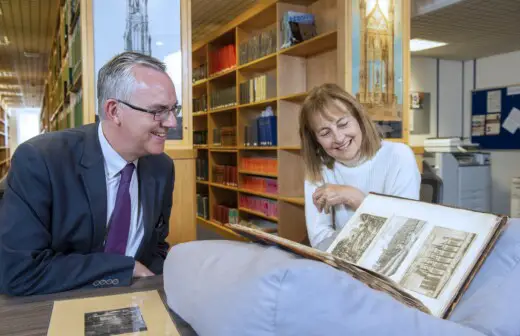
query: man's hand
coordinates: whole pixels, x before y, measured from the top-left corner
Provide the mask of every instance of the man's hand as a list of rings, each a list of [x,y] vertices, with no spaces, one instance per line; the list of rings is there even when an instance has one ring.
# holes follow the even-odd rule
[[[154,276],[155,274],[153,273],[146,267],[139,262],[135,260],[135,264],[133,273],[133,277],[136,278],[146,277],[150,276]]]
[[[330,184],[326,184],[317,188],[313,195],[313,203],[321,213],[324,210],[328,215],[334,205],[343,204],[355,210],[360,206],[365,197],[365,195],[358,189],[350,186]]]

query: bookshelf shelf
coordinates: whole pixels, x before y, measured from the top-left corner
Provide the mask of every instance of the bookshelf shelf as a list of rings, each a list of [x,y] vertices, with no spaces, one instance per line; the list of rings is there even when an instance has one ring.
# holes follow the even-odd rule
[[[227,238],[235,240],[246,241],[246,239],[241,236],[237,234],[233,231],[216,222],[204,219],[204,218],[197,216],[197,220],[201,223],[207,228]]]
[[[237,69],[242,72],[250,71],[255,72],[264,72],[264,71],[276,68],[277,60],[277,53],[272,53],[272,54],[262,57],[258,59],[242,65]]]
[[[201,112],[195,112],[191,115],[194,117],[207,116],[208,114],[208,112],[203,111]]]
[[[231,68],[230,68],[217,73],[213,74],[209,77],[209,81],[221,80],[222,79],[234,75],[237,69],[236,66]]]
[[[279,53],[282,55],[294,56],[303,57],[309,57],[329,51],[335,49],[337,45],[337,32],[333,30],[332,32],[324,33],[315,37],[311,39],[287,48],[283,49]]]
[[[274,151],[278,149],[278,147],[276,146],[242,146],[238,148],[239,150],[256,151]]]
[[[237,108],[236,104],[235,106],[221,107],[222,108],[211,109],[210,108],[209,113],[216,114],[214,113],[230,112],[235,111]]]
[[[281,97],[278,99],[280,100],[292,102],[300,102],[300,103],[304,101],[308,94],[307,92],[305,92],[301,93],[293,94]]]
[[[277,99],[278,98],[270,98],[272,99],[268,99],[256,102],[245,104],[238,105],[240,109],[253,108],[257,108],[262,109],[268,106],[273,105],[273,103],[276,103]]]
[[[238,191],[238,188],[236,187],[231,186],[223,184],[212,182],[208,183],[213,187],[229,190],[234,191]]]
[[[242,193],[247,194],[254,195],[266,198],[274,199],[278,199],[278,197],[277,195],[263,192],[252,190],[241,188],[238,191]]]
[[[246,213],[254,215],[261,218],[266,219],[273,222],[278,222],[278,218],[268,216],[260,212],[256,211],[246,208],[240,207],[239,210]]]
[[[296,205],[303,206],[305,205],[305,201],[304,197],[279,197],[279,200]]]
[[[273,173],[259,172],[244,170],[239,170],[239,172],[240,174],[257,176],[270,177],[277,177],[278,175],[277,173]]]

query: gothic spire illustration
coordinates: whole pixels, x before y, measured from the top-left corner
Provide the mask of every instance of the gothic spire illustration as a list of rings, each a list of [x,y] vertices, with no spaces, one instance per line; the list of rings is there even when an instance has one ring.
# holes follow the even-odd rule
[[[127,0],[128,5],[127,7],[126,28],[124,36],[125,42],[125,51],[133,51],[148,55],[151,55],[151,38],[148,27],[148,13],[147,9],[148,0]]]

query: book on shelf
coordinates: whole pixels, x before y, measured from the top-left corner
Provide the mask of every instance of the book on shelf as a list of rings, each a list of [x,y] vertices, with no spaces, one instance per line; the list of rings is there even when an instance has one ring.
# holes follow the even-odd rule
[[[274,53],[276,52],[276,34],[277,30],[275,26],[268,29],[258,33],[252,36],[247,40],[240,43],[239,48],[239,64],[246,64],[255,60]]]
[[[277,94],[276,89],[276,75],[275,71],[271,71],[257,76],[245,81],[240,84],[240,104],[248,104],[263,101],[269,99],[275,98]]]
[[[317,36],[317,31],[315,23],[315,17],[313,14],[293,11],[288,11],[284,13],[281,26],[282,34],[282,49],[292,46]]]
[[[210,74],[213,75],[220,73],[232,68],[236,65],[236,50],[234,44],[229,44],[210,51],[209,55],[210,57]]]
[[[275,245],[307,258],[324,262],[351,275],[374,289],[385,292],[404,304],[440,318],[447,318],[453,310],[491,250],[506,225],[508,217],[380,194],[370,193],[343,228],[339,231],[328,249],[323,251],[257,230],[238,225],[226,224],[227,227],[251,240],[270,245]]]
[[[244,146],[248,147],[251,146],[277,146],[277,117],[269,105],[261,114],[260,116],[252,120],[250,124],[244,126]]]

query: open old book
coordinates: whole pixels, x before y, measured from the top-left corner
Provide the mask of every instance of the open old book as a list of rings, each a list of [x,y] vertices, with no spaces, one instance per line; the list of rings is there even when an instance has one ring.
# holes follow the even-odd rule
[[[374,289],[383,291],[405,304],[440,318],[447,318],[459,300],[492,248],[507,222],[507,217],[379,194],[371,193],[339,233],[327,251],[321,251],[262,231],[236,224],[225,224],[229,228],[254,241],[276,245],[307,258],[321,261],[346,272]]]

